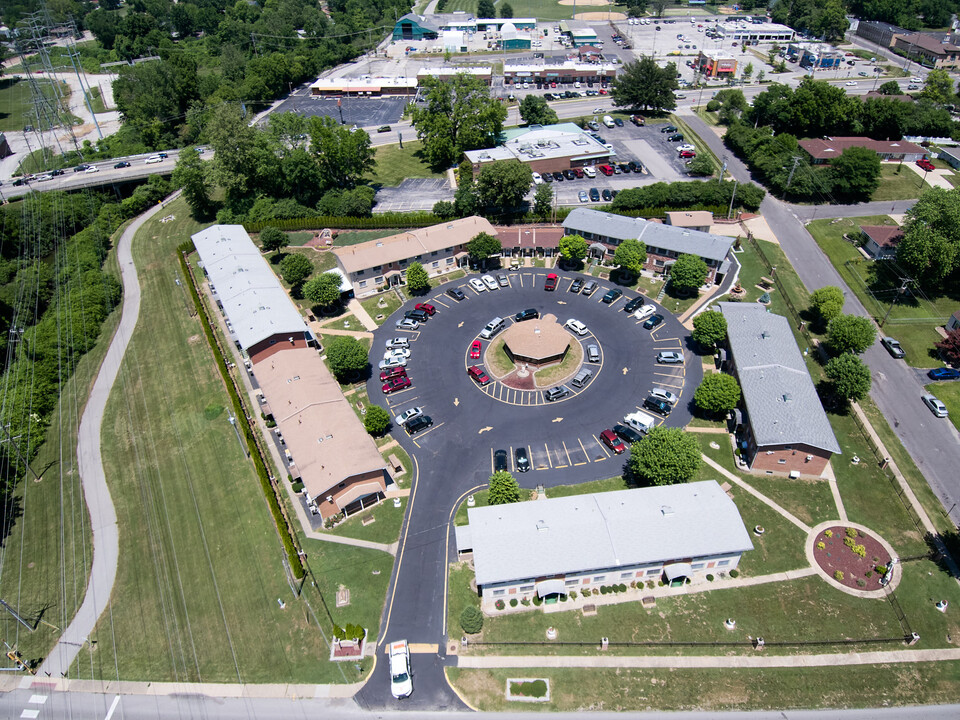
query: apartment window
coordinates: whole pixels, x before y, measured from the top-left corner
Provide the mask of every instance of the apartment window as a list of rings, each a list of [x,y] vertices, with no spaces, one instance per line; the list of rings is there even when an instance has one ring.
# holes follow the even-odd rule
[[[592,581],[592,582],[597,583],[603,582],[606,580],[606,576],[595,576]]]
[[[377,285],[383,284],[384,280],[384,276],[377,276],[374,281]]]
[[[454,263],[454,259],[453,257],[450,257],[446,258],[446,263],[447,265],[451,265]]]
[[[502,587],[501,589],[497,589],[493,591],[493,595],[494,597],[501,596],[505,595],[506,591]]]
[[[439,251],[432,251],[431,253],[431,257],[436,257],[439,253]]]
[[[432,264],[432,268],[437,269],[439,268],[439,261],[434,261]]]
[[[525,585],[520,587],[520,591],[523,592],[530,592],[534,590],[534,585],[532,584],[528,584],[530,585]]]
[[[729,565],[730,561],[729,559],[725,559],[717,562],[717,567],[724,567]]]
[[[367,271],[363,270],[360,270],[356,272],[356,276],[358,277],[362,277],[365,273]]]
[[[661,570],[660,568],[653,568],[647,570],[646,573],[647,576],[652,576],[660,574]]]
[[[624,572],[620,574],[620,579],[630,579],[634,577],[634,573],[632,572]]]
[[[360,288],[365,288],[367,285],[367,281],[365,280],[363,280],[358,283],[358,284]]]
[[[701,562],[699,563],[695,563],[691,565],[691,569],[694,570],[700,570],[704,568],[705,563]]]
[[[375,272],[381,272],[382,270],[382,265],[378,265],[373,268],[374,273]]]
[[[576,579],[572,579],[570,580],[566,580],[565,582],[565,586],[568,587],[574,587],[578,585],[580,580]]]

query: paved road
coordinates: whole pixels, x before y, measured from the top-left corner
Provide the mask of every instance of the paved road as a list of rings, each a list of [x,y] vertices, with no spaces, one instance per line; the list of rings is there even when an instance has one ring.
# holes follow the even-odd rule
[[[116,574],[119,549],[116,515],[105,476],[101,452],[101,428],[106,404],[137,321],[140,307],[140,288],[131,250],[133,238],[141,226],[163,207],[158,204],[137,218],[123,233],[118,245],[118,257],[124,294],[121,319],[93,386],[80,423],[77,453],[84,497],[91,517],[93,561],[82,604],[73,619],[40,667],[39,675],[58,677],[66,674],[110,600]]]
[[[892,357],[876,342],[862,357],[873,372],[874,381],[870,394],[917,465],[948,511],[954,523],[960,521],[957,505],[960,499],[960,435],[951,422],[935,418],[919,400],[923,391],[923,380],[914,369]],[[826,285],[833,285],[843,288],[846,298],[844,312],[870,317],[856,296],[847,286],[829,260],[806,229],[800,217],[813,217],[814,207],[799,208],[780,201],[768,194],[760,209],[778,238],[782,248],[808,290],[812,291]],[[728,171],[740,181],[750,181],[751,177],[745,165],[728,151],[712,129],[695,116],[690,115],[683,118],[718,155],[728,155]],[[865,203],[861,205],[823,208],[827,216],[860,215],[905,211],[912,203],[908,201],[895,203]]]

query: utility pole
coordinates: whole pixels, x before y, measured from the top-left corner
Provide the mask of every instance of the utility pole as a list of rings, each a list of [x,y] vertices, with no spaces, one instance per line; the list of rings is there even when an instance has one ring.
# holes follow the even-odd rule
[[[789,189],[790,185],[791,185],[793,176],[797,166],[801,158],[798,156],[793,156],[793,165],[789,174],[785,190],[786,189]]]
[[[728,220],[732,215],[732,210],[734,205],[736,190],[737,190],[738,182],[735,178],[734,181],[734,186],[728,211]]]
[[[0,426],[7,439],[0,438],[0,445],[6,442],[10,442],[14,449],[19,459],[26,467],[37,481],[41,479],[30,465],[28,459],[21,453],[19,445],[20,444],[15,442],[20,439],[23,435],[11,436],[9,432],[10,424]]]
[[[894,306],[902,294],[906,291],[908,284],[909,284],[915,281],[909,278],[904,278],[901,285],[883,319],[880,323],[880,327],[882,328],[889,317]]]

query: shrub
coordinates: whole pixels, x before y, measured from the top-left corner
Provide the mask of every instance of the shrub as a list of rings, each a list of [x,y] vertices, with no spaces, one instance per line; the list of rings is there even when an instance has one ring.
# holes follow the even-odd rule
[[[855,544],[851,549],[858,557],[864,558],[866,554],[866,549],[864,545],[860,544]]]
[[[848,537],[844,539],[844,544],[848,547],[852,549],[856,544],[855,540],[850,537]]]
[[[707,574],[706,577],[707,581],[712,582],[714,581],[714,576],[711,574]]]
[[[847,528],[845,532],[848,537],[850,538],[854,538],[858,537],[858,532],[856,528]]]
[[[888,569],[886,565],[877,565],[875,569],[877,573],[881,575],[885,575],[887,573]]]
[[[471,605],[464,608],[461,613],[459,621],[462,629],[466,634],[474,634],[478,633],[482,630],[483,622],[483,615],[479,608]]]
[[[542,679],[532,681],[511,683],[511,693],[525,697],[532,697],[541,698],[545,696],[547,691],[547,687],[546,682]]]
[[[816,547],[820,550],[824,550],[825,548],[825,543],[822,541],[818,541]]]
[[[577,592],[575,591],[570,591],[569,593],[569,597],[571,600],[575,600],[578,596]]]
[[[524,598],[521,600],[521,604],[525,606],[529,606],[531,603],[529,599],[528,598]]]
[[[658,582],[658,586],[661,587],[663,587],[665,584],[663,580],[659,580]]]
[[[844,577],[844,575],[843,571],[839,570],[838,570],[834,572],[834,578],[839,581],[843,581]]]
[[[619,587],[619,591],[621,592],[625,592],[627,590],[627,586],[623,583],[620,583]]]
[[[560,602],[565,602],[569,599],[568,598],[567,594],[561,594],[560,597]]]
[[[539,607],[542,603],[542,599],[538,596],[540,595],[537,595],[533,597],[532,601],[534,606]]]
[[[865,577],[869,578],[872,577],[873,573],[873,571],[868,571],[865,573]]]
[[[609,592],[607,586],[601,586],[600,589],[600,593],[601,595],[605,595]]]
[[[732,569],[729,574],[731,578],[737,578],[740,574],[738,570],[736,569]]]
[[[501,599],[499,599],[495,602],[495,606],[497,610],[503,610],[505,606],[505,602]]]
[[[647,581],[646,585],[648,589],[653,589],[655,586],[655,582],[652,580],[648,580],[650,581]]]
[[[833,537],[833,531],[829,529],[828,529],[824,531],[824,535],[829,538]]]

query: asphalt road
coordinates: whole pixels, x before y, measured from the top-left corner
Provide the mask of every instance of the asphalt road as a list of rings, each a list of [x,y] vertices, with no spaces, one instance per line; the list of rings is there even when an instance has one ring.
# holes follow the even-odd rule
[[[919,398],[924,392],[922,376],[902,361],[894,359],[877,342],[862,355],[873,374],[873,385],[870,394],[956,524],[960,518],[957,506],[960,500],[960,435],[949,420],[934,417]],[[827,285],[834,285],[842,288],[846,297],[844,312],[869,317],[868,313],[806,229],[798,214],[813,216],[816,207],[799,208],[780,201],[768,194],[759,209],[777,236],[783,250],[806,287],[811,291]],[[751,177],[745,165],[728,151],[713,131],[697,117],[690,115],[683,118],[718,155],[727,155],[729,172],[740,181],[750,181]],[[866,203],[859,206],[829,207],[823,210],[831,216],[860,215],[903,211],[913,203],[908,201],[896,203]]]
[[[367,384],[371,402],[386,405],[393,416],[416,405],[434,420],[433,427],[411,438],[400,427],[393,430],[394,437],[416,460],[418,469],[382,624],[381,642],[404,638],[413,643],[438,643],[438,654],[413,654],[414,695],[400,704],[390,696],[386,662],[379,663],[371,680],[357,698],[362,707],[373,709],[400,707],[424,710],[460,706],[442,676],[446,635],[458,640],[461,631],[445,626],[446,568],[456,553],[448,521],[466,495],[485,486],[493,470],[493,450],[508,449],[510,468],[514,470],[514,449],[521,444],[529,450],[533,470],[514,476],[524,488],[577,483],[620,475],[626,456],[614,456],[597,438],[597,434],[639,408],[651,387],[662,386],[681,396],[677,408],[663,424],[678,427],[689,422],[692,393],[702,377],[701,361],[688,350],[689,334],[670,313],[656,331],[645,330],[621,308],[635,293],[627,293],[609,307],[600,300],[612,283],[603,282],[590,298],[567,291],[576,274],[559,271],[561,278],[557,292],[543,291],[546,270],[523,269],[520,273],[506,271],[511,287],[476,293],[465,279],[435,290],[417,302],[431,302],[438,311],[419,331],[402,332],[389,322],[376,331],[370,360],[376,368],[388,337],[407,336],[413,352],[407,368],[413,387],[384,397],[377,376]],[[512,323],[514,313],[530,307],[556,315],[561,324],[573,316],[587,325],[590,333],[578,341],[601,345],[602,359],[589,386],[560,401],[548,404],[539,391],[515,392],[497,383],[481,388],[468,378],[466,367],[479,361],[468,358],[471,343],[487,322],[497,315]],[[658,366],[654,355],[663,349],[684,350],[687,361],[684,366]],[[468,297],[459,304],[443,291],[458,286]],[[415,304],[413,300],[392,317],[399,317]]]

